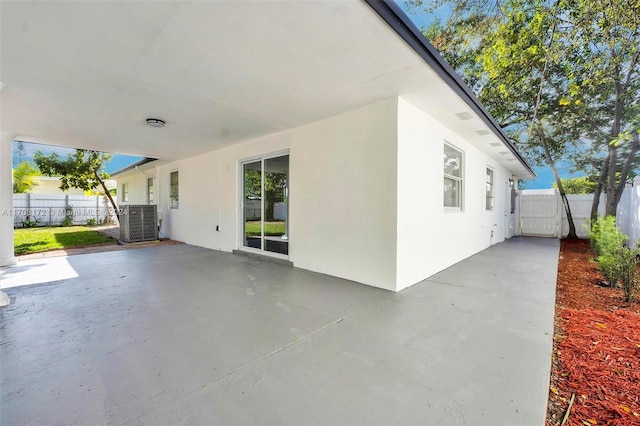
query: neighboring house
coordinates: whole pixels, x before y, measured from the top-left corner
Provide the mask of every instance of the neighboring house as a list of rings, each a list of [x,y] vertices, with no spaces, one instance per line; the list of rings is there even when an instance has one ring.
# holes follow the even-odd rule
[[[60,177],[51,176],[53,177],[45,176],[37,176],[32,179],[38,184],[29,192],[32,194],[41,194],[56,195],[60,194],[77,195],[85,195],[84,190],[76,188],[70,188],[66,191],[62,191],[60,188]],[[112,189],[116,188],[116,182],[113,180],[108,180],[104,182],[108,189]],[[94,190],[97,192],[102,192],[102,189],[98,187]]]
[[[136,22],[133,26],[120,25],[124,8],[106,2],[98,9],[88,3],[81,4],[83,28],[91,28],[91,43],[80,43],[88,37],[73,33],[69,13],[49,4],[26,7],[16,4],[4,5],[8,42],[3,29],[3,50],[26,56],[38,53],[16,26],[29,21],[35,10],[46,9],[47,18],[38,22],[70,36],[59,39],[60,47],[74,54],[65,56],[65,67],[82,74],[71,89],[54,93],[58,106],[82,104],[86,90],[93,94],[87,108],[59,113],[55,129],[24,127],[42,122],[37,115],[53,102],[43,93],[41,107],[27,123],[19,115],[3,117],[2,123],[14,123],[21,140],[29,140],[30,133],[92,148],[159,158],[113,174],[122,204],[157,204],[161,235],[203,247],[231,252],[237,250],[288,260],[296,266],[397,292],[514,234],[511,186],[516,179],[534,177],[529,165],[468,88],[393,2],[189,2],[177,3],[127,3],[126,22]],[[65,85],[67,75],[42,73],[42,82]],[[23,69],[41,71],[30,63],[2,63],[16,75]],[[151,128],[143,124],[146,117],[166,119],[165,128]],[[73,102],[59,101],[58,96],[72,97]],[[102,77],[113,72],[113,81]],[[8,115],[15,109],[5,106]]]

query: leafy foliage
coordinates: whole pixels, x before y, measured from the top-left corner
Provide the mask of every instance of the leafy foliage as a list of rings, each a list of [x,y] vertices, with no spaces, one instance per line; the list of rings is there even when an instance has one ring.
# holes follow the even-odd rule
[[[92,190],[98,186],[101,180],[105,180],[109,178],[108,174],[102,170],[105,162],[111,158],[111,154],[94,151],[89,151],[77,149],[75,153],[68,155],[66,159],[61,158],[58,153],[53,153],[47,156],[40,151],[36,151],[34,155],[34,160],[40,170],[44,175],[51,176],[60,176],[60,189],[66,191],[71,188],[77,188],[86,191]]]
[[[638,255],[640,254],[640,250],[623,247],[619,254],[619,277],[626,301],[631,302],[635,301],[640,290],[640,278],[635,275],[637,275]]]
[[[16,146],[13,153],[14,159],[13,158],[14,164],[14,166],[16,166],[24,161],[25,161],[26,153],[26,148],[23,141],[16,141]]]
[[[75,153],[68,155],[66,159],[63,159],[55,152],[47,156],[40,151],[36,151],[34,155],[34,160],[42,173],[48,176],[60,176],[60,189],[65,191],[71,188],[77,188],[87,191],[93,191],[99,184],[109,199],[116,214],[118,217],[118,209],[111,195],[103,181],[110,177],[103,169],[105,162],[111,158],[111,154],[95,151],[91,151],[76,149]]]
[[[600,255],[608,253],[614,253],[618,248],[623,246],[628,237],[620,232],[616,225],[616,217],[608,216],[606,217],[600,217],[593,223],[589,235],[591,242],[592,249],[596,255]]]
[[[617,287],[620,280],[622,280],[623,284],[628,286],[627,279],[634,283],[635,271],[635,262],[633,273],[629,270],[632,256],[634,260],[638,250],[631,250],[623,245],[628,240],[627,236],[620,232],[616,225],[615,217],[611,216],[607,216],[603,218],[599,217],[593,225],[589,235],[594,253],[598,256],[596,258],[600,270],[607,284],[612,287]],[[636,253],[631,256],[631,252]]]
[[[597,182],[595,204],[599,198],[599,192],[605,188],[607,196],[607,215],[613,215],[629,174],[639,167],[640,93],[640,0],[503,0],[408,0],[414,8],[423,8],[428,12],[446,6],[453,11],[445,23],[437,21],[425,30],[425,34],[475,91],[478,96],[532,162],[539,164],[548,163],[553,169],[555,160],[562,158],[574,162],[574,170],[583,170]],[[558,187],[563,194],[562,183],[557,175]]]
[[[38,183],[35,178],[40,175],[40,172],[32,166],[30,162],[24,161],[19,163],[13,171],[13,193],[26,193],[31,192]]]
[[[577,177],[575,178],[565,178],[561,179],[566,194],[594,194],[597,183],[592,178],[588,177]],[[553,181],[552,186],[553,188],[557,188],[557,183]]]

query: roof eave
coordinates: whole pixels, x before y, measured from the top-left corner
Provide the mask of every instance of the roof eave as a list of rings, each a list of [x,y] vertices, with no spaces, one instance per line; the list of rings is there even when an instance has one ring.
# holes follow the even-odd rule
[[[500,126],[477,98],[473,92],[433,46],[429,42],[409,18],[393,0],[363,0],[427,63],[427,64],[443,79],[443,80],[482,120],[514,155],[532,176],[537,176],[532,168]]]

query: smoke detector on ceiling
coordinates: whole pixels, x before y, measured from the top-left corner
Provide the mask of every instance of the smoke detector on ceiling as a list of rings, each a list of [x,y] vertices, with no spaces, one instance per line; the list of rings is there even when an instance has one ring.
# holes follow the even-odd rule
[[[165,123],[166,122],[160,119],[150,118],[148,118],[147,120],[146,118],[146,123],[150,126],[158,128],[160,128],[164,127]]]

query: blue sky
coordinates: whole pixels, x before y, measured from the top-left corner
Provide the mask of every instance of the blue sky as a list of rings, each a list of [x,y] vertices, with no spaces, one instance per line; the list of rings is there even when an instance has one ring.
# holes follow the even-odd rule
[[[33,164],[33,155],[38,149],[46,155],[56,152],[62,157],[64,158],[75,151],[74,149],[60,147],[56,146],[24,142],[25,152],[23,161],[29,161]],[[130,165],[142,159],[144,157],[126,155],[114,154],[110,161],[107,163],[105,168],[108,174],[113,172]],[[17,154],[16,150],[18,142],[14,141],[13,145],[14,165],[18,162]]]

